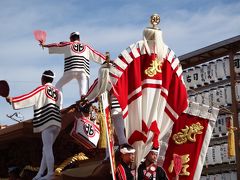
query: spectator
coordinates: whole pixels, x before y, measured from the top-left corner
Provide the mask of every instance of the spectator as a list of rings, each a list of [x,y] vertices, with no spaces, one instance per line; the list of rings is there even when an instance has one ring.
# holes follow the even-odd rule
[[[131,166],[134,161],[135,157],[135,149],[131,146],[127,144],[125,144],[120,147],[120,162],[117,167],[116,174],[116,176],[117,180],[133,180],[134,178],[134,174],[132,172]]]
[[[157,161],[158,153],[158,149],[153,147],[147,155],[145,159],[140,165],[138,168],[138,180],[168,180],[168,179],[164,170],[159,166],[157,166],[156,161]]]

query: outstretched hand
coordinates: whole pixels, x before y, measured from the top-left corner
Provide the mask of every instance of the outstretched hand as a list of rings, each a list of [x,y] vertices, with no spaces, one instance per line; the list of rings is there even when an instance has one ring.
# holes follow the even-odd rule
[[[42,48],[43,50],[45,46],[44,42],[40,41],[39,40],[40,44],[39,44]]]
[[[35,38],[40,44],[39,45],[43,48],[44,48],[44,44],[46,41],[46,37],[47,35],[45,31],[41,30],[35,30],[33,33]]]
[[[89,103],[88,99],[83,96],[82,96],[80,100],[78,101],[76,101],[76,105],[80,107],[83,107]]]
[[[5,98],[7,102],[11,105],[12,103],[12,97],[9,96]]]

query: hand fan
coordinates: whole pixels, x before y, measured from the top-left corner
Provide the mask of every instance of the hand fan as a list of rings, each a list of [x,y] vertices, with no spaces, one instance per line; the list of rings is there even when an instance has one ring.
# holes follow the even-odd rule
[[[4,97],[8,97],[10,89],[9,90],[9,86],[7,82],[8,81],[2,80],[0,80],[0,96]]]
[[[34,36],[37,41],[39,41],[40,44],[44,44],[46,41],[46,35],[47,35],[45,31],[41,30],[36,30],[32,33],[34,33]]]

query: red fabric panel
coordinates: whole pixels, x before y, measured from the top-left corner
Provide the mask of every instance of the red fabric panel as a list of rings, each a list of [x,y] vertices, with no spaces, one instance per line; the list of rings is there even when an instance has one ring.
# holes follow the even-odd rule
[[[191,173],[190,174],[189,176],[184,176],[180,175],[179,178],[181,180],[192,180],[194,176],[200,153],[205,137],[207,128],[208,126],[208,122],[209,120],[198,117],[183,113],[179,118],[179,120],[174,123],[172,131],[172,134],[169,140],[168,149],[167,148],[164,164],[163,166],[169,178],[170,179],[171,179],[176,176],[174,170],[170,173],[168,169],[173,159],[173,154],[177,154],[183,156],[181,155],[189,154],[190,161],[186,163],[190,166],[186,170]],[[197,134],[196,137],[196,142],[192,142],[188,141],[185,143],[180,145],[176,144],[172,137],[173,137],[173,135],[179,132],[183,132],[180,130],[184,128],[187,124],[189,127],[193,124],[197,123],[198,121],[204,128],[200,131],[204,132],[201,134]]]

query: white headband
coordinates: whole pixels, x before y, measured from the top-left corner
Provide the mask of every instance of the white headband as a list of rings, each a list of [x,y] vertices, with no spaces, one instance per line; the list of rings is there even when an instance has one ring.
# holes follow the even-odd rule
[[[55,78],[55,77],[54,73],[53,75],[48,75],[43,73],[42,76],[53,78]]]
[[[158,151],[159,150],[154,149],[150,150],[151,152],[158,153]]]
[[[72,32],[70,35],[70,37],[74,35],[80,35],[80,33],[78,32]]]
[[[123,154],[131,153],[135,153],[135,149],[131,149],[129,150],[125,147],[121,149],[120,148],[120,152]]]

